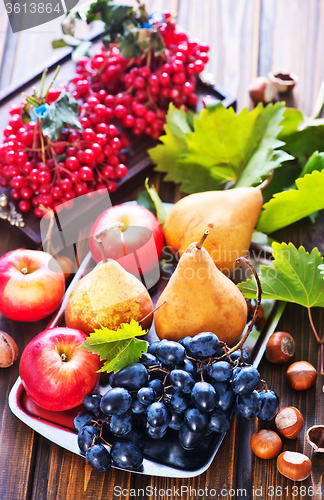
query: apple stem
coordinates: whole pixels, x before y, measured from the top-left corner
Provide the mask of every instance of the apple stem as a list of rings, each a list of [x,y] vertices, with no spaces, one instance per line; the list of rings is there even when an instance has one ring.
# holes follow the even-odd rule
[[[164,305],[168,302],[167,301],[166,299],[164,302],[159,305],[159,306],[154,309],[139,321],[139,323],[143,322],[145,320],[150,316],[153,314]]]
[[[209,230],[206,230],[200,241],[196,244],[196,248],[198,249],[201,249],[206,239],[209,234]]]
[[[21,269],[21,272],[23,275],[27,275],[28,273],[28,269],[25,267]]]
[[[62,353],[61,356],[60,355],[62,361],[65,362],[66,362],[68,358],[67,357],[65,353]]]

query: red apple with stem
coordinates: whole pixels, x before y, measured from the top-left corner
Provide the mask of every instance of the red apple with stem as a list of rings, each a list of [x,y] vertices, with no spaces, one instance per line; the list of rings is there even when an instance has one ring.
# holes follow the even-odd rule
[[[118,263],[128,271],[137,276],[141,272],[145,279],[149,273],[158,268],[158,264],[163,252],[164,242],[163,232],[160,224],[157,218],[147,209],[139,205],[127,204],[113,206],[102,212],[95,222],[91,230],[89,241],[90,250],[94,259],[97,263],[102,260],[99,244],[93,236],[117,222],[121,222],[125,227],[115,229],[104,234],[100,238],[104,246],[105,252],[107,257],[118,261]],[[147,281],[151,281],[148,277]]]
[[[61,411],[73,408],[81,404],[85,395],[93,391],[99,380],[100,359],[98,355],[79,347],[87,339],[87,335],[79,330],[62,327],[56,327],[42,332],[32,339],[23,351],[20,362],[19,371],[23,386],[30,397],[36,404],[45,409],[53,411]]]
[[[4,315],[13,320],[26,322],[37,321],[53,313],[60,303],[64,294],[65,288],[65,281],[63,272],[58,263],[53,259],[51,255],[45,252],[25,249],[17,249],[7,253],[0,258],[0,310]]]

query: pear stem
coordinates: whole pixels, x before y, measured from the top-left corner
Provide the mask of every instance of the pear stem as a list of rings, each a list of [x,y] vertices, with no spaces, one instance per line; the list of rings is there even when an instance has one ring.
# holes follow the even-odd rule
[[[267,186],[268,186],[272,179],[274,174],[274,170],[272,169],[268,177],[258,186],[256,187],[259,188],[261,190],[262,190]]]
[[[197,249],[201,249],[206,239],[209,234],[209,230],[206,230],[200,241],[196,244]]]
[[[221,356],[218,360],[223,359],[224,357],[229,355],[240,348],[242,351],[242,347],[252,330],[257,319],[261,301],[262,290],[261,283],[255,268],[247,259],[243,257],[239,257],[235,262],[243,261],[251,270],[253,274],[256,281],[258,294],[257,305],[255,306],[253,316],[251,321],[249,324],[246,332],[239,342],[225,354]]]
[[[150,316],[153,314],[164,305],[168,302],[167,301],[166,299],[164,302],[159,305],[159,306],[154,309],[139,321],[139,323],[143,322],[145,320]]]
[[[125,227],[123,223],[119,222],[116,223],[111,225],[103,229],[94,235],[94,239],[95,239],[99,246],[103,262],[103,263],[107,263],[107,258],[102,240],[99,238],[103,235],[109,231],[112,230],[119,228]]]

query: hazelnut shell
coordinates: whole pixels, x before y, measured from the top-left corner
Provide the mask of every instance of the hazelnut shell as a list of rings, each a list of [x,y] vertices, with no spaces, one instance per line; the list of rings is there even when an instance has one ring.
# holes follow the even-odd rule
[[[17,358],[19,353],[17,345],[13,339],[10,335],[0,330],[0,367],[5,368],[11,366]]]
[[[309,443],[313,448],[315,452],[319,452],[324,453],[324,425],[314,425],[307,430],[306,436],[307,440]]]

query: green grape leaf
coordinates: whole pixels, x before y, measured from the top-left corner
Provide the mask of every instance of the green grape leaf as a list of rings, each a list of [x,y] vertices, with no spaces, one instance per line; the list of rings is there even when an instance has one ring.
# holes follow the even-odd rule
[[[160,140],[162,143],[153,148],[148,150],[148,152],[153,162],[156,164],[155,171],[166,173],[164,180],[179,183],[182,179],[182,175],[178,170],[176,162],[178,158],[187,148],[186,138],[186,134],[192,131],[188,121],[188,116],[184,108],[177,109],[171,102],[166,118],[166,123],[164,127],[165,135],[161,136]]]
[[[154,185],[150,186],[149,187],[148,181],[148,177],[145,181],[145,187],[154,205],[156,213],[156,216],[162,227],[164,223],[167,216],[167,214],[162,202],[162,201],[158,194]]]
[[[324,208],[324,170],[320,171],[314,170],[311,174],[307,174],[303,177],[295,180],[297,189],[292,189],[275,194],[271,200],[265,204],[257,225],[257,230],[267,233],[271,233],[279,229],[289,225]],[[321,162],[322,158],[318,156],[317,161]]]
[[[286,108],[284,115],[284,119],[281,124],[283,128],[277,138],[285,142],[283,149],[298,159],[303,166],[314,151],[322,151],[324,142],[324,119],[318,119],[312,120],[306,117],[304,117],[300,111],[292,108]]]
[[[147,332],[141,328],[141,326],[133,318],[130,323],[123,323],[117,331],[110,330],[104,326],[100,329],[96,329],[83,343],[80,347],[99,355],[101,361],[106,361],[99,371],[104,372],[118,371],[130,363],[138,362],[142,352],[147,352],[148,343],[135,337],[145,335]]]
[[[53,140],[57,140],[59,137],[64,126],[69,126],[75,129],[81,130],[82,128],[78,118],[78,104],[71,94],[64,91],[62,91],[60,97],[54,102],[49,105],[48,113],[46,117],[42,119],[42,130],[43,134]]]
[[[301,246],[297,249],[292,243],[287,244],[274,242],[272,245],[273,251],[273,265],[266,266],[262,264],[259,276],[263,292],[261,298],[295,303],[303,306],[307,308],[316,307],[324,307],[324,281],[318,266],[323,265],[324,260],[321,256],[319,251],[315,246],[311,253],[306,252],[305,248]],[[248,279],[248,280],[237,285],[246,298],[257,298],[257,289],[255,280]]]
[[[232,108],[226,109],[221,102],[214,106],[204,109],[193,120],[194,130],[189,129],[189,120],[185,118],[183,109],[179,126],[179,114],[175,113],[174,108],[170,106],[167,116],[166,135],[159,138],[164,145],[159,145],[149,151],[151,158],[157,164],[155,171],[166,173],[165,180],[180,183],[181,191],[188,193],[224,188],[228,182],[235,183],[235,187],[244,186],[249,186],[257,184],[273,169],[278,168],[283,162],[293,158],[283,151],[277,149],[285,144],[277,139],[284,111],[284,103],[278,103],[264,107],[260,104],[250,112],[246,109],[237,115]]]

